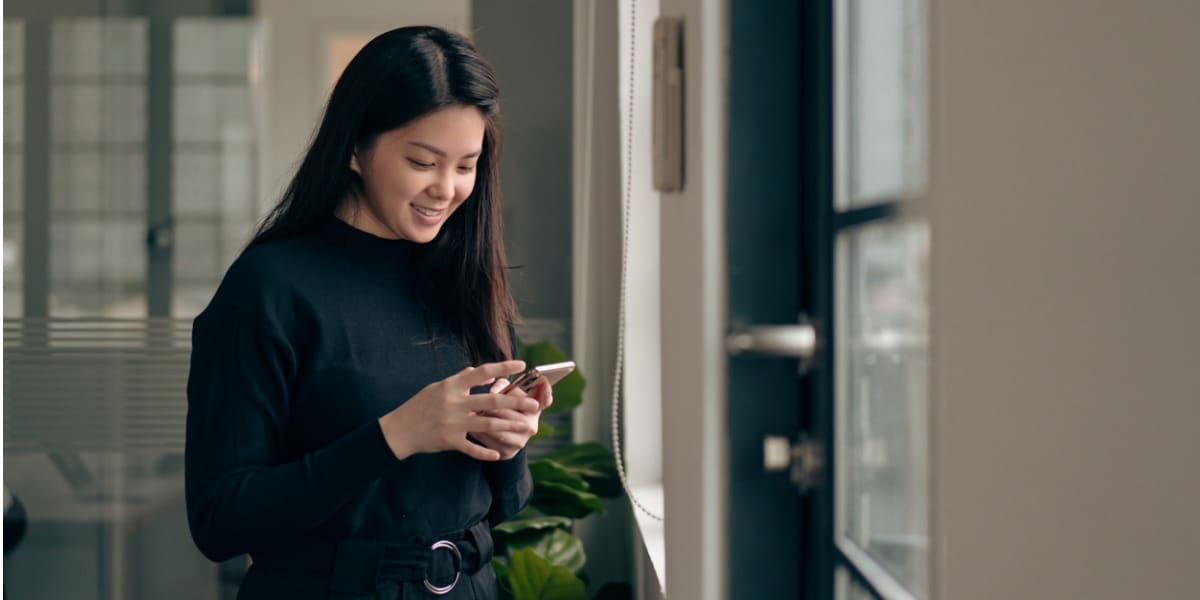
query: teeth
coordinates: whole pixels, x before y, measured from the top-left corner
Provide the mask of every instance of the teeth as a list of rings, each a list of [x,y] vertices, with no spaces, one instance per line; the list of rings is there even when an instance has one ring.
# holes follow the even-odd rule
[[[432,217],[436,217],[441,211],[431,211],[422,207],[414,206],[417,211],[426,216]]]

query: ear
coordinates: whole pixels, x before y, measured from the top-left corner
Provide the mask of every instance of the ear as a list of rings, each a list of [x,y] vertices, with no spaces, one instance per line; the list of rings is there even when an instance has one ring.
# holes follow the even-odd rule
[[[358,152],[356,149],[352,154],[350,164],[350,169],[361,177],[362,175],[361,168],[357,159],[358,157]]]

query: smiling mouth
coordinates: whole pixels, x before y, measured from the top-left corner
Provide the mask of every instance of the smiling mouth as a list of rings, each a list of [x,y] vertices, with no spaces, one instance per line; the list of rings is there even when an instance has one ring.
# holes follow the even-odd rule
[[[413,207],[418,213],[428,217],[437,217],[443,214],[444,210],[433,210],[422,207],[421,206],[413,205]]]

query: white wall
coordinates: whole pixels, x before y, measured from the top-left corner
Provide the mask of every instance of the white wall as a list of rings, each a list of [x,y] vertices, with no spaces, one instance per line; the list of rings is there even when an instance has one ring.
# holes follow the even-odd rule
[[[972,3],[933,0],[931,8],[933,133],[932,158],[935,480],[935,579],[938,599],[1039,598],[1195,598],[1195,569],[1200,556],[1200,435],[1200,389],[1193,380],[1200,334],[1200,200],[1196,176],[1200,168],[1200,4],[1184,1],[1067,0]]]
[[[254,14],[264,19],[268,34],[264,74],[264,116],[261,133],[259,198],[264,210],[274,205],[289,181],[318,124],[331,87],[324,86],[326,40],[331,36],[341,34],[358,34],[370,36],[404,25],[434,25],[465,32],[470,28],[470,0],[428,0],[397,2],[393,0],[342,0],[335,2],[320,0],[257,0]]]

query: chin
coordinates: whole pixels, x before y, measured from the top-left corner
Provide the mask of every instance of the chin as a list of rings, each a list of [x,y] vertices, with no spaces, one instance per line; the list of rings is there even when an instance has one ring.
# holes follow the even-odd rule
[[[441,230],[441,226],[435,229],[421,228],[417,229],[410,234],[405,236],[405,238],[415,243],[422,244],[426,244],[431,242],[438,237]]]

